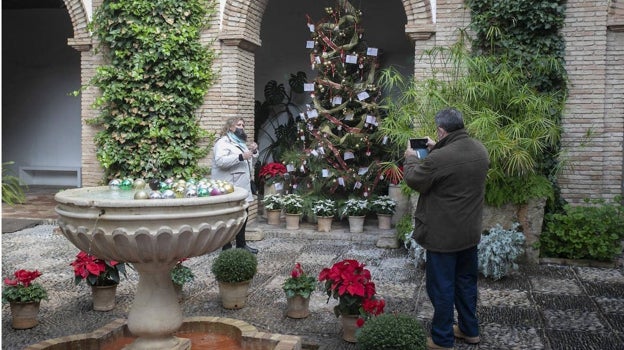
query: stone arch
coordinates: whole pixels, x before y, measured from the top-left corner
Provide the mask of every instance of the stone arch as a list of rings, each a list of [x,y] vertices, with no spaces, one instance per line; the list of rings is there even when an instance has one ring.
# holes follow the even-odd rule
[[[234,41],[237,46],[246,46],[251,51],[257,46],[261,45],[260,32],[262,17],[269,0],[234,0],[226,2],[222,18],[222,26],[220,34],[220,39],[225,42],[228,41]],[[412,40],[427,39],[435,32],[435,26],[433,22],[431,8],[430,0],[402,0],[407,18],[406,33]]]
[[[88,22],[88,16],[82,0],[63,0],[68,11],[71,20],[74,33],[74,37],[68,39],[68,45],[79,51],[87,51],[91,49],[91,37],[87,28]]]

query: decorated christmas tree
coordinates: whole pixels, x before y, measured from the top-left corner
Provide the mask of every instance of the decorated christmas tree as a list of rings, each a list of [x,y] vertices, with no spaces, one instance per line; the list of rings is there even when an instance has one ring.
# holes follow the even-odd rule
[[[380,90],[375,82],[378,69],[378,49],[368,45],[364,39],[364,30],[361,24],[361,12],[345,0],[337,0],[337,6],[326,8],[327,17],[315,24],[309,16],[307,25],[312,35],[306,46],[310,49],[310,66],[317,73],[314,81],[305,84],[304,88],[310,95],[312,102],[297,118],[298,138],[292,151],[284,155],[283,161],[289,171],[291,191],[297,192],[336,196],[345,198],[350,196],[367,197],[382,190],[383,179],[379,164],[387,154],[385,140],[377,131],[382,116],[378,103],[381,97]]]

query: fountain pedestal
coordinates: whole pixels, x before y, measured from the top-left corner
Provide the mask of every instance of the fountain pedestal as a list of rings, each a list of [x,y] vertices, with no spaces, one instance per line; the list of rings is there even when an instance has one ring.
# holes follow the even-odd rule
[[[247,218],[247,190],[236,188],[233,193],[210,197],[171,199],[155,199],[135,200],[131,191],[114,191],[106,187],[93,187],[68,190],[57,193],[54,199],[59,203],[56,208],[59,218],[58,222],[64,236],[81,250],[103,259],[120,261],[133,264],[139,274],[139,283],[127,321],[128,329],[139,338],[125,348],[129,350],[190,350],[190,341],[173,336],[182,324],[183,317],[170,276],[171,269],[181,259],[205,254],[216,250],[232,240]]]

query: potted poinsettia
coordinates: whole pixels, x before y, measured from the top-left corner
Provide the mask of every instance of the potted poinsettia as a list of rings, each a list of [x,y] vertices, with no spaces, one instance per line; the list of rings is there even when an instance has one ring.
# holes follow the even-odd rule
[[[12,319],[12,327],[16,329],[26,329],[34,327],[38,324],[37,314],[38,314],[41,300],[48,300],[47,292],[41,284],[32,282],[42,274],[37,270],[32,271],[21,269],[14,272],[14,278],[4,278],[4,284],[5,286],[2,292],[2,301],[10,303]]]
[[[266,163],[260,170],[259,173],[259,177],[261,181],[264,185],[265,190],[264,194],[274,194],[279,192],[274,185],[284,181],[284,176],[287,172],[287,168],[281,163],[277,162]]]
[[[97,311],[109,311],[113,309],[115,305],[115,295],[117,286],[120,281],[120,272],[126,277],[125,264],[112,260],[101,259],[82,251],[76,255],[76,259],[70,264],[73,268],[75,277],[74,279],[76,286],[83,280],[91,287],[93,298],[93,309]]]
[[[285,292],[287,299],[287,316],[293,318],[303,318],[309,316],[309,301],[311,293],[316,289],[316,278],[312,276],[307,275],[301,266],[301,264],[297,262],[291,272],[290,277],[286,279],[282,287]]]
[[[361,327],[369,317],[378,315],[384,312],[385,302],[383,299],[377,297],[376,293],[375,284],[372,280],[370,271],[365,268],[365,264],[359,262],[353,259],[346,259],[336,263],[332,267],[322,269],[317,280],[324,282],[324,289],[328,296],[328,303],[330,298],[338,299],[339,303],[334,308],[334,312],[337,317],[342,317],[343,327],[343,339],[350,342],[355,342],[355,333],[348,332],[345,330],[355,330],[354,326]]]

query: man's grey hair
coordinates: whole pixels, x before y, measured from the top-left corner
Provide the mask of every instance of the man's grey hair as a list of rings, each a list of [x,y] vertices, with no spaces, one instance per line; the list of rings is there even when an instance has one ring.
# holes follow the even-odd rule
[[[436,126],[441,128],[449,133],[464,128],[463,116],[461,112],[454,108],[447,108],[440,111],[436,114],[435,119]]]

